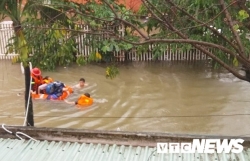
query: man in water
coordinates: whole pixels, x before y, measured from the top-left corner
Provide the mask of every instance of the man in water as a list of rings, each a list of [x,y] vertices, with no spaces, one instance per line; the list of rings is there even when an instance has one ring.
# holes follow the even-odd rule
[[[85,79],[84,78],[80,78],[79,83],[73,86],[72,88],[75,89],[81,89],[85,87],[86,86],[88,85],[85,83]]]

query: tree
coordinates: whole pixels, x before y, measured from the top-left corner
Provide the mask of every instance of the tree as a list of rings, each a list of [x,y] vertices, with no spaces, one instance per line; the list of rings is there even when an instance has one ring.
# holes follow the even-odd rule
[[[201,51],[213,59],[216,67],[222,66],[227,70],[240,79],[250,82],[250,64],[249,55],[250,45],[247,36],[250,27],[249,14],[249,2],[245,0],[233,0],[229,2],[224,0],[199,0],[195,1],[187,0],[142,0],[142,5],[140,11],[136,13],[130,10],[116,0],[88,0],[83,4],[74,3],[68,0],[61,1],[55,0],[48,4],[44,5],[42,0],[28,0],[30,8],[27,12],[34,15],[30,18],[25,18],[27,24],[25,28],[25,36],[29,51],[33,50],[37,51],[29,60],[36,62],[43,62],[39,65],[46,67],[50,64],[52,69],[59,64],[63,65],[75,61],[79,64],[83,64],[90,61],[111,61],[114,52],[123,51],[129,51],[134,48],[138,51],[148,49],[148,44],[156,44],[153,50],[155,60],[167,49],[174,50],[188,50],[195,49]],[[92,54],[87,58],[80,56],[76,58],[76,54],[74,37],[82,33],[88,35],[84,38],[92,41],[83,41],[84,45],[91,45],[93,49]],[[108,77],[112,78],[118,73],[116,68],[109,67],[106,72]],[[246,74],[242,75],[235,66],[240,65],[244,68]],[[83,31],[79,24],[89,25],[90,31]],[[120,26],[124,27],[126,31],[124,36],[118,30]],[[143,17],[149,17],[145,23],[141,18]],[[43,41],[47,43],[44,45],[37,45]],[[33,41],[34,34],[38,41]],[[66,40],[62,38],[66,36]]]
[[[13,26],[16,37],[15,42],[16,50],[17,48],[20,58],[20,59],[23,63],[24,67],[25,81],[25,110],[28,114],[28,117],[26,122],[26,126],[34,126],[33,113],[33,106],[32,99],[29,98],[30,88],[30,70],[29,65],[27,61],[29,55],[27,45],[26,46],[27,43],[24,36],[23,29],[21,21],[23,16],[22,4],[24,4],[22,0],[2,0],[0,3],[0,13],[2,17],[9,17],[13,22]]]
[[[75,24],[72,23],[68,17],[68,12],[67,1],[54,0],[48,3],[44,3],[43,0],[33,1],[33,7],[29,9],[30,13],[28,18],[24,19],[23,23],[25,24],[24,33],[25,31],[25,37],[29,45],[28,46],[29,50],[32,55],[29,59],[32,63],[38,65],[41,69],[50,70],[54,70],[56,66],[61,65],[68,65],[75,61],[76,51],[76,41],[74,35],[70,30],[75,28]]]
[[[247,35],[249,33],[250,25],[249,8],[250,2],[245,0],[233,0],[229,2],[224,0],[199,0],[195,1],[187,0],[142,0],[143,3],[139,12],[135,13],[125,9],[124,5],[120,4],[115,0],[101,0],[97,2],[93,0],[89,0],[84,4],[80,4],[71,9],[75,14],[74,19],[82,20],[91,27],[92,31],[96,34],[104,34],[108,35],[108,39],[104,41],[106,44],[102,46],[102,51],[106,51],[123,50],[119,47],[131,44],[138,49],[142,49],[148,46],[147,44],[154,43],[158,45],[154,48],[156,58],[165,50],[170,47],[173,50],[184,50],[193,48],[201,51],[210,57],[216,62],[215,66],[221,66],[230,72],[239,79],[250,82],[250,63],[249,56],[250,44]],[[126,35],[122,36],[115,30],[110,30],[110,28],[114,28],[123,24],[126,28]],[[240,65],[239,64],[243,66],[247,74],[243,75],[234,67]],[[147,22],[143,22],[140,17],[148,17]],[[129,50],[133,46],[129,46],[125,49]],[[107,27],[102,27],[104,23]]]
[[[8,46],[9,50],[16,50],[14,51],[20,55],[18,59],[22,62],[24,66],[25,84],[25,110],[28,117],[27,118],[26,123],[25,121],[26,126],[34,126],[33,113],[33,103],[30,94],[30,65],[29,65],[31,50],[33,49],[31,44],[32,40],[34,42],[35,37],[33,35],[33,39],[30,39],[29,34],[26,29],[28,28],[30,29],[34,27],[33,25],[29,23],[32,18],[38,18],[38,20],[47,20],[53,24],[57,23],[54,21],[59,21],[62,19],[66,21],[60,21],[63,23],[67,22],[65,18],[66,18],[65,14],[57,8],[52,7],[48,4],[44,3],[44,0],[1,0],[0,5],[0,12],[1,18],[8,17],[13,21],[13,27],[15,34],[14,38],[14,43]],[[41,33],[35,36],[43,35]]]
[[[95,32],[95,28],[105,27],[105,23],[100,23],[93,21],[89,23],[85,23],[85,19],[80,15],[75,15],[74,10],[80,6],[68,1],[53,0],[50,3],[44,4],[39,1],[33,1],[35,7],[29,8],[30,16],[22,21],[25,27],[23,29],[27,43],[28,49],[32,56],[27,58],[33,63],[43,69],[50,70],[54,70],[57,65],[67,65],[75,62],[80,65],[95,61],[99,61],[112,62],[113,56],[113,50],[117,51],[130,49],[132,45],[124,42],[118,43],[112,39],[104,38],[108,36],[108,32],[106,33],[101,32],[96,34]],[[83,56],[81,52],[76,50],[77,40],[80,37],[84,37],[81,46],[92,46],[92,51],[88,57]],[[106,76],[111,79],[118,74],[118,70],[112,65],[106,68]],[[87,24],[92,27],[90,32],[81,30]],[[97,10],[100,5],[96,5],[96,10]],[[106,28],[106,30],[110,30],[110,28]],[[87,32],[87,36],[83,35]],[[27,2],[33,2],[31,0]],[[113,31],[117,29],[112,29]]]

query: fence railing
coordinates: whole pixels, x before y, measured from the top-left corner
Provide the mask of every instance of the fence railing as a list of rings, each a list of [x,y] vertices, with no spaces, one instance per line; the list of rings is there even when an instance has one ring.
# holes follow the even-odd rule
[[[157,59],[157,60],[166,61],[173,61],[186,60],[190,61],[201,60],[206,60],[208,59],[207,55],[198,50],[192,49],[184,51],[180,50],[167,50],[160,55]],[[148,50],[141,52],[137,51],[136,48],[133,49],[129,51],[125,51],[113,52],[114,54],[114,58],[118,61],[123,61],[127,60],[134,61],[149,61],[153,60],[154,54],[152,49],[154,46],[153,44],[148,46]],[[7,45],[10,38],[14,35],[14,31],[12,25],[12,21],[4,21],[0,23],[0,59],[11,59],[18,55],[15,53],[10,53],[6,54],[7,50],[6,45]],[[93,51],[97,51],[98,50],[89,45],[85,45],[87,41],[91,41],[91,39],[87,38],[87,34],[79,34],[76,38],[78,54],[77,56],[81,56],[88,57]],[[124,36],[125,30],[123,26],[119,26],[118,31],[121,36]],[[81,29],[85,32],[86,32],[90,31],[89,27],[83,25]]]
[[[14,35],[14,31],[12,26],[13,22],[11,21],[4,21],[0,23],[0,59],[11,59],[16,56],[18,55],[15,53],[10,53],[6,55],[7,51],[7,48],[6,47],[10,38]]]

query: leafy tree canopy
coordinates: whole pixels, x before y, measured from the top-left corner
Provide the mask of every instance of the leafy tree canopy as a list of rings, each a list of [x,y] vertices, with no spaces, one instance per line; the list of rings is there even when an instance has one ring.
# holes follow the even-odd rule
[[[246,81],[250,81],[250,64],[249,55],[250,45],[248,36],[250,27],[249,8],[250,2],[245,0],[197,0],[193,1],[189,0],[142,0],[142,4],[140,10],[136,13],[127,9],[124,5],[115,0],[86,0],[86,3],[79,4],[69,1],[52,0],[46,4],[41,0],[28,0],[28,5],[25,13],[27,14],[23,22],[26,26],[25,34],[29,47],[29,51],[35,51],[32,59],[42,66],[46,67],[53,62],[60,64],[66,64],[75,61],[80,64],[84,64],[88,61],[99,61],[104,59],[107,61],[114,59],[105,59],[115,51],[128,51],[135,47],[138,51],[147,49],[149,44],[153,43],[157,44],[153,50],[156,58],[163,53],[165,49],[180,50],[197,49],[208,55],[216,62],[216,66],[222,66],[237,77]],[[94,50],[88,59],[81,57],[75,47],[77,45],[76,38],[80,35],[85,35],[84,39],[92,41],[83,41],[84,45],[91,45]],[[240,74],[234,66],[238,66],[240,63],[246,72],[246,75]],[[88,25],[90,31],[83,30],[82,24]],[[55,68],[55,63],[48,68]],[[125,33],[120,32],[121,29],[125,29]]]

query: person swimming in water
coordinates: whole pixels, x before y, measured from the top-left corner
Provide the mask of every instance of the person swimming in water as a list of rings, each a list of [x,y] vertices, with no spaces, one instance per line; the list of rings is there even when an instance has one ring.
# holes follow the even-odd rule
[[[91,98],[89,93],[85,93],[79,97],[77,101],[69,102],[71,101],[64,100],[66,103],[79,106],[81,107],[84,106],[89,106],[93,104],[93,98]]]
[[[71,87],[74,89],[81,89],[88,85],[88,83],[87,85],[84,78],[80,78],[79,81],[79,83]]]

